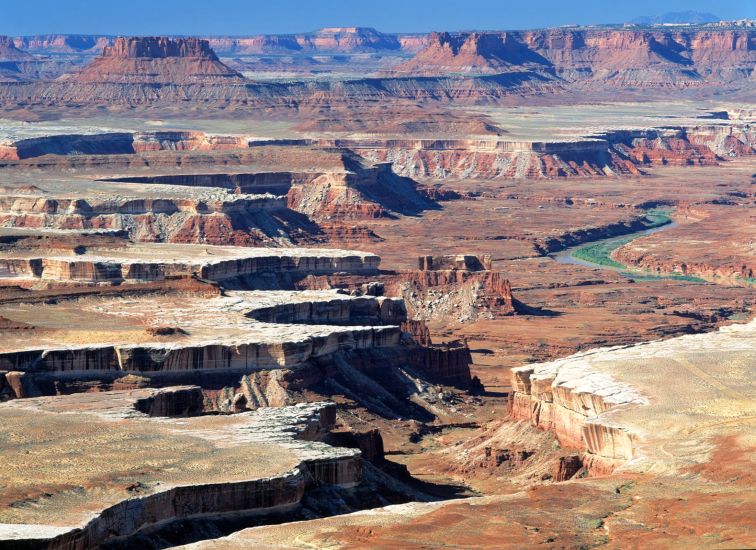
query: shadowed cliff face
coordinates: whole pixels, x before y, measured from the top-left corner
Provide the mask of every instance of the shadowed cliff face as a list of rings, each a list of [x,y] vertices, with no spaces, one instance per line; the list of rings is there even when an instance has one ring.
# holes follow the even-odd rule
[[[570,80],[588,77],[616,80],[629,70],[642,71],[633,78],[652,82],[659,77],[654,72],[663,69],[672,71],[667,76],[668,80],[685,76],[690,80],[700,79],[712,73],[722,78],[734,78],[723,73],[736,68],[750,74],[756,62],[756,33],[748,30],[704,31],[646,31],[624,30],[567,31],[559,29],[549,29],[544,31],[481,33],[432,33],[425,48],[412,59],[396,68],[399,73],[425,74],[465,72],[474,73],[491,73],[528,68],[553,71]]]
[[[32,55],[16,47],[13,41],[10,37],[0,35],[0,61],[25,61],[33,59]]]

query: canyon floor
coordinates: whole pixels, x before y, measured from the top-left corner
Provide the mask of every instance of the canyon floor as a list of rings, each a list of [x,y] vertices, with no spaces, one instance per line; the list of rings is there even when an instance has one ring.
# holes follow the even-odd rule
[[[389,53],[322,58],[327,75],[312,71],[303,55],[270,60],[258,54],[216,57],[205,40],[148,38],[112,40],[90,66],[54,81],[0,85],[0,249],[0,548],[594,548],[742,548],[756,546],[754,509],[756,320],[756,130],[748,89],[723,87],[722,97],[687,83],[681,90],[617,91],[519,88],[496,101],[464,101],[514,75],[464,76],[467,60],[437,61],[432,38],[405,37]],[[386,70],[411,70],[418,58],[432,68],[454,68],[453,98],[441,102],[431,76],[387,77]],[[361,71],[383,78],[380,92],[357,79]],[[216,39],[215,47],[241,48],[244,44]]]

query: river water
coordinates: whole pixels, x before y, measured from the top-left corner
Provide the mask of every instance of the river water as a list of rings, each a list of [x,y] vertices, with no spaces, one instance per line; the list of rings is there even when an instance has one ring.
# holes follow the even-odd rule
[[[663,225],[636,232],[585,243],[574,247],[568,248],[556,253],[550,255],[550,257],[559,263],[566,264],[580,265],[599,269],[612,270],[628,277],[639,276],[653,276],[656,278],[674,278],[670,277],[658,276],[638,271],[633,272],[631,267],[616,267],[604,265],[577,258],[573,256],[574,252],[586,246],[592,246],[602,243],[609,243],[616,242],[618,245],[612,248],[615,249],[636,239],[641,237],[673,228],[679,225],[675,222],[670,222]]]

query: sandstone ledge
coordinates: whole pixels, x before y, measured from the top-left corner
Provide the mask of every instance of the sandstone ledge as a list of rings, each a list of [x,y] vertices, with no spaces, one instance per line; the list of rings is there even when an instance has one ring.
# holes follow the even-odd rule
[[[171,389],[88,394],[20,400],[0,405],[1,437],[14,451],[7,454],[2,483],[7,489],[0,505],[0,540],[31,543],[52,548],[89,548],[114,537],[130,535],[144,526],[183,517],[244,512],[261,512],[297,506],[310,479],[349,487],[361,480],[359,450],[332,447],[318,441],[326,435],[335,420],[335,405],[316,403],[217,417],[152,418],[136,410],[136,402],[161,395],[170,399]],[[88,452],[82,454],[77,442],[81,437],[89,441]],[[200,392],[198,387],[176,388],[183,393]],[[53,462],[36,459],[36,455],[54,457]],[[66,419],[75,413],[79,422],[73,424]],[[84,497],[69,488],[80,486]],[[93,448],[92,439],[99,441]]]
[[[205,246],[172,244],[138,243],[111,250],[94,248],[82,254],[50,255],[40,256],[38,251],[15,250],[0,257],[0,277],[11,278],[15,277],[67,281],[94,282],[134,282],[157,281],[176,276],[198,276],[204,279],[219,281],[236,277],[266,274],[326,274],[346,271],[360,273],[367,273],[377,270],[381,258],[369,253],[329,249],[282,248],[276,249],[221,246]]]
[[[744,325],[731,325],[713,333],[686,336],[623,347],[593,350],[556,361],[513,369],[512,413],[515,418],[530,420],[535,426],[553,431],[563,445],[585,450],[594,472],[605,472],[621,466],[623,470],[667,472],[705,461],[708,438],[723,431],[737,433],[753,425],[756,413],[753,405],[756,387],[748,371],[756,359],[756,320]]]
[[[73,374],[98,371],[151,372],[214,370],[241,372],[299,366],[311,359],[342,351],[391,347],[399,344],[401,329],[396,325],[406,318],[401,300],[381,297],[352,297],[333,291],[238,291],[222,296],[139,296],[132,298],[90,298],[62,301],[56,304],[15,303],[2,306],[3,316],[24,323],[24,318],[37,328],[26,334],[4,330],[0,359],[0,370],[13,372]]]

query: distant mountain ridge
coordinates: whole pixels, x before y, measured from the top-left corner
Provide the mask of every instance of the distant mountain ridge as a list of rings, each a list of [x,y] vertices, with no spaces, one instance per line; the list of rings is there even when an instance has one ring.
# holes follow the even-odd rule
[[[295,53],[351,53],[374,52],[398,52],[412,55],[424,47],[427,35],[423,33],[409,34],[383,33],[369,27],[329,27],[312,32],[291,34],[264,34],[245,36],[217,36],[199,37],[208,40],[210,46],[217,54],[226,55]],[[89,55],[99,54],[105,47],[113,45],[115,37],[104,35],[85,35],[45,34],[32,36],[21,36],[13,38],[16,47],[36,53],[69,53]]]
[[[662,15],[652,16],[645,16],[637,17],[629,22],[642,25],[669,24],[700,24],[718,22],[721,18],[711,13],[688,10],[689,11],[672,12],[668,12]]]

